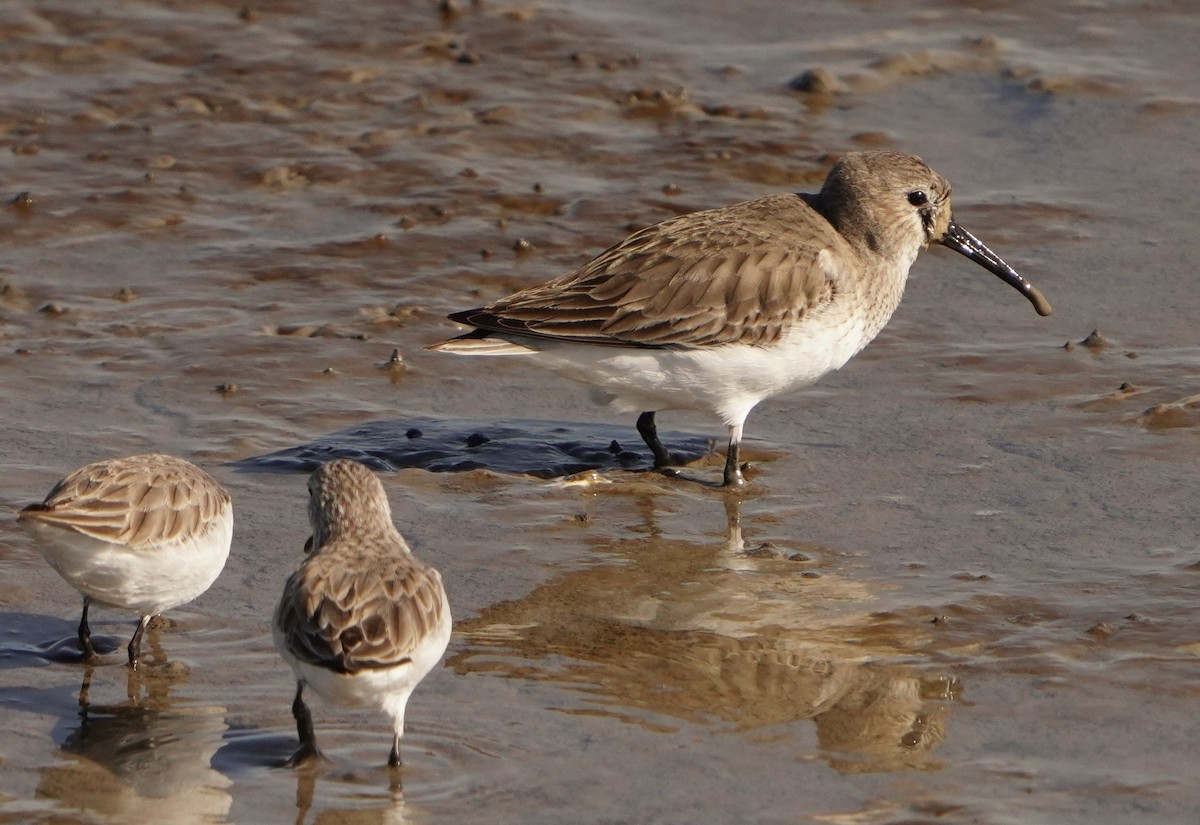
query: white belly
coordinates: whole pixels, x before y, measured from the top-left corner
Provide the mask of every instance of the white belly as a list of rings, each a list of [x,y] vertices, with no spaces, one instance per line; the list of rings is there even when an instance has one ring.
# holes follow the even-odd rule
[[[623,412],[676,409],[691,409],[715,413],[728,424],[739,423],[760,400],[813,383],[827,373],[841,367],[873,338],[876,330],[869,333],[862,318],[852,313],[834,312],[794,326],[778,343],[768,346],[733,344],[685,349],[644,349],[537,342],[540,350],[533,356],[539,363],[565,376],[593,386],[597,400]]]
[[[232,508],[228,506],[207,531],[183,537],[178,541],[134,547],[86,536],[73,530],[32,522],[30,526],[43,557],[68,583],[100,605],[136,611],[143,615],[155,615],[191,601],[207,590],[221,572],[228,556],[232,537]]]
[[[325,701],[334,706],[350,708],[379,708],[394,718],[402,718],[408,698],[417,685],[440,661],[447,647],[451,634],[452,621],[449,605],[443,593],[442,622],[416,646],[408,663],[391,667],[366,670],[351,674],[341,673],[297,659],[291,652],[277,627],[272,628],[276,649],[292,669],[297,679],[303,682]]]

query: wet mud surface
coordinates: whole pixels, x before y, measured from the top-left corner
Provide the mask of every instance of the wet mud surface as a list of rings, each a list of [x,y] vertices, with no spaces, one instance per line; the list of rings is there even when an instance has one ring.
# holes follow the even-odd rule
[[[79,602],[11,518],[0,522],[0,822],[430,822],[1193,823],[1197,820],[1200,549],[1194,491],[1200,486],[1194,144],[1200,116],[1194,49],[1200,23],[1184,4],[892,3],[606,3],[96,3],[61,0],[0,7],[0,461],[0,509],[13,515],[69,470],[101,457],[161,449],[205,465],[234,495],[235,540],[225,572],[207,593],[150,628],[146,664],[130,672],[122,654],[136,617],[99,609],[91,616],[102,660],[88,668],[73,649]],[[586,392],[518,360],[450,358],[423,348],[460,331],[444,316],[568,271],[640,225],[777,191],[813,191],[839,153],[866,146],[917,152],[954,183],[955,216],[1041,289],[1056,309],[1046,320],[995,279],[941,249],[922,254],[896,317],[867,350],[813,388],[760,404],[747,423],[748,492],[736,499],[716,490],[725,427],[701,416],[659,415],[666,445],[690,463],[677,479],[654,473],[633,424],[590,405]],[[273,651],[267,619],[308,537],[304,471],[333,454],[367,458],[383,473],[399,528],[445,578],[457,625],[446,659],[413,694],[400,774],[384,767],[390,738],[384,718],[313,706],[325,763],[299,772],[278,767],[295,747],[291,674]]]
[[[592,471],[631,470],[653,471],[653,457],[635,429],[526,420],[483,422],[466,420],[417,417],[399,421],[371,422],[352,429],[329,434],[312,443],[232,463],[235,468],[250,471],[310,472],[323,463],[338,458],[352,459],[383,472],[415,467],[432,472],[460,472],[479,470],[555,479]],[[676,464],[685,465],[711,453],[711,440],[677,433],[659,432]]]

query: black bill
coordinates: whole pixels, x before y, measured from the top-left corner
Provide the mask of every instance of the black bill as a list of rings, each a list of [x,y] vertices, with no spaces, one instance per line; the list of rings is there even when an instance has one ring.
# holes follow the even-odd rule
[[[1040,316],[1049,316],[1053,309],[1042,293],[973,235],[951,219],[946,232],[937,242],[962,254],[991,272],[1022,293],[1033,305]]]

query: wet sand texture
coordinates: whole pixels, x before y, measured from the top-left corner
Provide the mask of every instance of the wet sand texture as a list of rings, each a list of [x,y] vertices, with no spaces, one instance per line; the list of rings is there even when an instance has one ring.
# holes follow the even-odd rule
[[[11,518],[0,524],[0,820],[18,822],[362,822],[1195,823],[1200,753],[1194,722],[1200,662],[1197,415],[1195,135],[1200,132],[1199,19],[1186,4],[654,2],[181,3],[18,0],[0,6],[0,508],[13,515],[69,470],[99,458],[160,450],[200,463],[231,491],[237,513],[233,552],[213,588],[148,631],[145,664],[133,675],[122,663],[129,618],[100,609],[90,618],[103,662],[89,670],[71,659],[79,603]],[[631,424],[590,405],[586,392],[521,363],[452,359],[422,349],[459,331],[444,316],[569,271],[640,225],[780,191],[813,191],[839,153],[866,147],[917,153],[953,183],[956,216],[1047,294],[1056,312],[1045,320],[995,278],[936,248],[918,260],[897,315],[868,350],[809,390],[761,404],[748,421],[749,492],[736,508],[717,490],[652,474]],[[329,763],[309,772],[276,768],[296,747],[290,672],[273,650],[266,621],[307,538],[303,469],[331,453],[371,458],[382,471],[400,530],[442,573],[459,626],[446,657],[410,701],[401,776],[381,764],[390,738],[374,718],[314,706]],[[658,421],[697,479],[720,475],[713,421],[665,412]]]

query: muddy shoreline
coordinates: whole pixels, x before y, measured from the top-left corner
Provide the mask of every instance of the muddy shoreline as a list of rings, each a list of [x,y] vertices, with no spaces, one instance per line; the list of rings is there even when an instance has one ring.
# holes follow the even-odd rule
[[[87,725],[78,698],[87,674],[67,653],[79,605],[12,520],[0,520],[0,709],[0,818],[24,822],[289,821],[351,815],[367,821],[940,822],[1195,822],[1198,751],[1192,732],[1197,679],[1197,393],[1195,187],[1190,165],[1200,106],[1193,51],[1200,24],[1182,3],[990,7],[926,0],[890,4],[786,3],[523,4],[263,3],[112,3],[10,2],[0,13],[0,404],[5,423],[0,508],[14,514],[70,469],[104,456],[162,449],[206,466],[234,494],[235,546],[220,580],[154,632],[151,665],[134,677],[114,655],[90,673]],[[917,152],[954,183],[956,217],[1045,292],[1056,312],[1043,320],[1016,294],[951,254],[923,253],[899,311],[876,343],[816,387],[760,405],[748,422],[752,488],[737,506],[704,485],[662,478],[603,455],[612,439],[636,452],[633,421],[611,420],[585,393],[527,365],[452,359],[422,349],[456,331],[444,315],[559,274],[653,220],[775,192],[814,190],[837,154],[866,146]],[[457,451],[473,433],[515,432],[493,445],[502,461],[435,473],[417,466],[384,473],[398,526],[444,577],[459,626],[446,658],[410,702],[411,759],[399,788],[381,764],[389,736],[381,719],[313,708],[330,765],[300,775],[274,766],[294,748],[290,675],[271,647],[267,618],[305,540],[303,457],[359,431],[350,447],[386,457],[416,421]],[[703,454],[724,428],[699,416],[665,414],[659,420],[702,480],[719,476],[720,456]],[[531,450],[557,440],[607,462],[574,484],[522,472]],[[126,638],[133,618],[103,610],[93,621],[98,637]],[[254,461],[286,450],[283,471]]]

